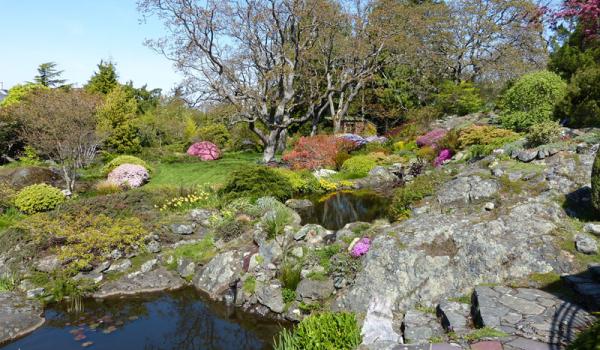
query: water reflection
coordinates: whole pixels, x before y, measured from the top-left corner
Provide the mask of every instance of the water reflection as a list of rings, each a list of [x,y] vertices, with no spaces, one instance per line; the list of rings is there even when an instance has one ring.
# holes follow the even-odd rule
[[[186,289],[181,291],[141,297],[129,297],[122,299],[110,299],[102,301],[85,300],[85,312],[78,314],[68,313],[65,305],[58,305],[46,311],[47,322],[44,326],[30,335],[6,346],[2,350],[14,349],[33,350],[59,349],[64,350],[85,348],[118,350],[145,349],[151,350],[168,349],[204,349],[208,350],[245,349],[270,349],[273,337],[280,328],[279,324],[269,320],[261,319],[235,309],[230,309],[220,304],[203,301],[194,289]]]
[[[318,198],[310,198],[314,204],[314,207],[306,209],[300,210],[300,214],[303,220],[303,224],[312,223],[319,224],[328,229],[334,230],[338,230],[348,223],[359,221],[369,222],[386,216],[390,199],[372,191],[340,191]]]

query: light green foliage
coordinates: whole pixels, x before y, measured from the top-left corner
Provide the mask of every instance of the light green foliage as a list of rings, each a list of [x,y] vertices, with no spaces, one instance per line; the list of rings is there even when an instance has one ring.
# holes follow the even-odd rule
[[[574,342],[570,344],[567,348],[567,350],[600,350],[600,320],[597,320],[591,327],[585,330],[578,335]]]
[[[118,78],[115,66],[113,62],[107,61],[108,62],[101,61],[98,65],[98,71],[94,73],[88,82],[84,87],[86,91],[94,93],[100,93],[105,95],[112,91],[115,87],[119,85],[117,78]]]
[[[143,238],[148,234],[137,217],[113,218],[103,214],[91,214],[82,212],[75,215],[64,213],[55,217],[45,214],[37,214],[18,224],[18,228],[29,231],[39,245],[48,242],[61,242],[60,246],[56,247],[60,259],[75,269],[87,267],[94,261],[103,260],[113,249],[118,249],[127,253],[131,252],[134,246],[144,247]]]
[[[587,68],[579,70],[571,79],[566,96],[559,109],[563,113],[568,117],[569,126],[578,127],[600,127],[600,67],[596,66],[591,66]]]
[[[120,155],[113,159],[105,165],[102,169],[102,176],[106,176],[114,169],[123,164],[133,164],[142,166],[151,172],[150,166],[143,160],[137,157],[129,155]]]
[[[469,148],[468,157],[471,158],[483,157],[489,155],[494,150],[502,147],[506,144],[511,143],[521,138],[521,135],[513,131],[496,127],[485,125],[473,125],[460,130],[460,135],[458,139],[458,142],[461,149]]]
[[[195,121],[192,117],[187,117],[185,120],[183,135],[185,141],[188,142],[192,142],[195,138],[198,133],[198,127]]]
[[[167,200],[161,204],[156,206],[161,211],[181,211],[185,212],[195,208],[216,208],[220,202],[216,192],[207,187],[197,187],[190,190],[185,191],[185,193],[180,194]]]
[[[422,175],[415,178],[415,180],[396,190],[394,196],[390,209],[390,214],[394,220],[407,219],[410,215],[411,209],[411,205],[421,200],[426,197],[434,194],[436,187],[447,179],[447,175],[441,172],[436,172],[429,175]]]
[[[553,115],[555,107],[565,96],[567,89],[566,83],[556,74],[548,71],[540,71],[527,74],[520,78],[511,88],[507,90],[502,98],[502,102],[503,114],[501,120],[502,124],[506,127],[519,131],[525,130],[535,123],[550,120]]]
[[[0,276],[0,292],[10,291],[14,290],[17,286],[17,279],[12,275],[2,275],[4,276]]]
[[[507,334],[501,331],[494,329],[490,327],[485,327],[473,331],[470,333],[464,336],[463,338],[468,341],[475,341],[484,338],[499,338],[508,336]]]
[[[216,249],[214,245],[214,239],[212,235],[206,235],[197,243],[181,245],[176,248],[169,253],[174,257],[174,262],[172,268],[176,268],[177,260],[183,258],[188,259],[201,264],[205,264],[209,262],[216,254]]]
[[[457,84],[451,81],[444,81],[440,88],[440,92],[435,97],[436,104],[444,113],[463,115],[479,111],[483,106],[483,101],[479,93],[479,90],[470,82],[463,81]]]
[[[273,239],[277,236],[283,233],[285,226],[291,224],[293,221],[293,211],[285,206],[278,206],[265,214],[261,220],[261,223],[265,230],[267,234],[267,239]]]
[[[278,173],[265,166],[254,165],[243,167],[233,172],[227,177],[227,181],[222,191],[226,195],[231,198],[242,197],[251,197],[256,198],[266,196],[272,196],[280,200],[290,199],[293,193],[293,188],[287,179]]]
[[[41,164],[41,160],[36,151],[33,147],[32,147],[28,145],[23,148],[23,153],[19,158],[19,163],[25,165],[39,165]]]
[[[9,208],[4,210],[2,214],[0,214],[0,236],[2,233],[1,231],[12,226],[24,218],[24,215],[15,208],[11,207]]]
[[[142,145],[161,148],[167,145],[178,144],[186,144],[191,140],[197,129],[192,130],[191,135],[184,136],[186,128],[186,123],[190,121],[195,124],[193,120],[194,116],[201,112],[190,108],[181,100],[176,98],[172,98],[158,104],[155,108],[151,108],[135,120],[135,126],[139,131]],[[180,152],[185,151],[182,145]]]
[[[224,124],[211,123],[198,128],[196,135],[201,141],[208,141],[213,143],[218,146],[221,150],[225,149],[230,148],[231,136],[230,132]]]
[[[38,89],[46,89],[48,88],[40,84],[27,83],[20,85],[15,85],[8,91],[8,95],[0,102],[0,107],[8,107],[16,105],[20,103],[24,99],[32,92]]]
[[[545,121],[538,123],[534,124],[530,127],[526,138],[529,145],[535,147],[542,145],[548,144],[557,141],[560,137],[561,131],[561,127],[558,122],[554,121]]]
[[[121,85],[116,85],[107,95],[104,104],[98,109],[98,130],[101,134],[106,135],[105,145],[108,149],[117,153],[138,153],[141,149],[141,141],[139,137],[138,132],[133,123],[138,109],[137,103],[135,99],[129,95]]]
[[[418,148],[415,141],[406,142],[404,141],[399,141],[395,143],[394,143],[392,147],[395,152],[411,152],[417,150]]]
[[[336,313],[330,312],[325,313],[315,314],[308,317],[303,320],[292,330],[284,329],[279,335],[275,342],[274,349],[279,350],[355,350],[361,342],[361,337],[359,328],[354,314],[345,312]]]
[[[309,170],[295,171],[284,168],[274,168],[273,170],[281,175],[287,179],[291,185],[295,193],[309,194],[314,193],[321,193],[322,191],[321,187],[319,182],[313,174]]]
[[[597,152],[595,159],[593,164],[591,177],[592,197],[592,204],[598,213],[600,213],[600,152]]]
[[[367,176],[370,170],[377,166],[377,161],[374,156],[368,155],[358,155],[348,159],[343,163],[342,167],[342,171],[348,174],[349,178],[359,178]]]
[[[329,271],[331,267],[331,258],[336,254],[340,252],[341,248],[339,244],[331,244],[324,247],[320,249],[316,249],[311,252],[316,258],[321,266],[325,268],[326,271]]]
[[[286,304],[289,303],[290,303],[296,300],[297,295],[295,291],[287,288],[283,288],[282,291],[282,293],[283,299]]]
[[[15,189],[8,183],[4,181],[0,181],[0,208],[7,208],[11,207],[14,203],[14,199],[17,193],[16,189]]]
[[[253,276],[249,276],[243,281],[243,285],[242,287],[244,292],[249,294],[253,294],[255,292],[256,286],[256,278]]]
[[[29,214],[51,210],[66,200],[64,195],[61,190],[52,186],[45,184],[35,184],[24,188],[17,193],[14,199],[15,206],[22,212]]]
[[[98,182],[94,187],[96,194],[101,195],[107,195],[124,191],[127,188],[125,188],[118,184],[114,182],[106,180],[105,180]]]

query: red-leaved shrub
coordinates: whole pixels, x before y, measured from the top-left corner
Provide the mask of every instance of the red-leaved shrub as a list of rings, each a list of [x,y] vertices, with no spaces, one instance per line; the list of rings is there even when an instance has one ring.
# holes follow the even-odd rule
[[[315,169],[329,167],[334,168],[336,164],[336,157],[339,152],[346,152],[356,147],[353,143],[337,137],[329,135],[318,135],[309,137],[301,137],[294,146],[293,150],[288,152],[283,155],[282,159],[287,162],[295,169]]]

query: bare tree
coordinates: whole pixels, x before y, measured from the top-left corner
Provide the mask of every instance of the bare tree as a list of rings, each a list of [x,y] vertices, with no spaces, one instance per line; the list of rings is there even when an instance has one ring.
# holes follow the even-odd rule
[[[13,110],[16,119],[20,122],[22,138],[41,155],[57,163],[61,168],[63,178],[69,191],[73,191],[76,179],[77,170],[90,164],[95,157],[101,140],[96,133],[97,118],[96,111],[101,102],[101,98],[77,89],[66,91],[62,89],[36,90]]]

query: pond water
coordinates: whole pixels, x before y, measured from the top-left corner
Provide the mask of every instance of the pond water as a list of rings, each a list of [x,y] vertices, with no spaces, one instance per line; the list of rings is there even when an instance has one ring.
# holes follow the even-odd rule
[[[313,202],[314,206],[310,208],[299,210],[304,225],[305,224],[311,223],[320,225],[331,230],[337,230],[342,228],[348,223],[360,221],[366,222],[370,222],[376,219],[383,218],[387,216],[390,199],[376,192],[362,190],[360,191],[340,191],[316,198],[308,198]]]
[[[220,303],[207,302],[196,290],[188,288],[179,291],[132,297],[107,299],[103,301],[84,300],[84,311],[79,313],[69,312],[67,305],[60,304],[52,306],[45,311],[46,323],[39,329],[27,336],[0,348],[4,350],[41,350],[56,349],[65,350],[85,348],[115,350],[148,349],[204,349],[208,350],[249,349],[271,349],[273,337],[282,327],[274,321],[262,319],[239,310],[229,308]]]

